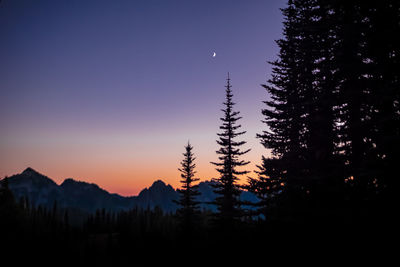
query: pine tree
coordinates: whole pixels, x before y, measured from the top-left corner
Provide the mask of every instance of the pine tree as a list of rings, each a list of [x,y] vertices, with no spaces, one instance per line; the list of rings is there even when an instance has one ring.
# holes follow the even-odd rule
[[[264,102],[268,107],[262,110],[264,117],[263,123],[267,124],[267,129],[257,136],[266,149],[270,149],[273,157],[281,163],[274,165],[282,167],[280,171],[282,181],[288,181],[290,191],[297,192],[302,187],[301,183],[306,171],[304,162],[306,153],[305,153],[307,133],[306,124],[306,120],[309,113],[307,109],[308,107],[305,101],[305,95],[310,92],[310,86],[311,82],[310,75],[311,71],[308,63],[311,57],[307,54],[302,53],[301,47],[305,47],[305,39],[300,37],[300,30],[301,22],[299,19],[299,11],[293,1],[289,0],[287,7],[282,10],[285,17],[284,26],[284,38],[277,41],[280,50],[279,55],[279,59],[269,63],[273,66],[271,79],[268,80],[268,84],[262,85],[268,93],[270,100]],[[269,170],[269,166],[266,166],[265,173],[275,172],[278,170]],[[262,191],[266,189],[258,189]]]
[[[399,135],[400,131],[399,92],[399,64],[400,42],[399,33],[400,9],[398,1],[387,0],[381,1],[353,1],[339,1],[333,5],[336,20],[333,21],[336,40],[333,46],[334,60],[331,61],[335,67],[334,76],[337,83],[339,105],[337,118],[339,122],[337,134],[340,141],[337,146],[338,150],[344,158],[347,181],[351,181],[358,194],[364,198],[388,187],[393,173],[397,168],[394,162],[398,162],[398,152],[400,148]]]
[[[196,223],[196,220],[199,214],[199,202],[195,200],[199,193],[197,189],[199,185],[195,185],[192,183],[199,181],[199,178],[195,178],[196,171],[195,170],[196,165],[194,162],[195,158],[193,152],[192,153],[193,147],[189,142],[185,147],[184,158],[181,163],[181,168],[177,169],[181,172],[181,179],[182,188],[177,190],[180,195],[180,199],[176,202],[180,207],[177,211],[183,230],[184,234],[190,236],[193,230]]]
[[[300,47],[300,50],[307,50],[311,59],[309,63],[310,71],[306,74],[309,78],[307,90],[303,97],[306,104],[305,113],[306,120],[305,127],[305,149],[307,172],[307,189],[318,205],[324,205],[325,210],[330,203],[335,203],[341,194],[343,181],[345,176],[343,169],[344,160],[337,147],[340,142],[338,135],[338,125],[340,114],[340,105],[339,80],[337,76],[338,70],[334,63],[337,58],[335,47],[342,40],[338,40],[338,27],[336,23],[338,15],[335,9],[336,1],[299,0],[297,8],[301,10],[300,19],[304,28],[302,32],[303,40],[308,40],[311,46]]]
[[[288,5],[283,11],[285,17],[284,28],[284,38],[277,42],[280,49],[279,59],[273,63],[273,75],[265,86],[271,99],[265,102],[268,108],[262,110],[268,129],[258,136],[263,144],[280,163],[282,177],[285,182],[288,195],[317,200],[318,205],[334,204],[343,192],[344,181],[351,181],[358,193],[362,192],[363,198],[370,197],[380,191],[385,191],[394,180],[390,173],[396,172],[396,165],[400,143],[399,132],[399,81],[400,13],[399,2],[388,0],[375,2],[355,0],[342,1],[302,0],[289,0]],[[276,170],[266,168],[266,174]]]
[[[226,99],[224,103],[225,108],[222,109],[225,115],[221,118],[222,124],[219,128],[223,131],[217,134],[220,138],[216,141],[220,145],[220,149],[216,151],[218,155],[219,162],[210,162],[218,167],[215,169],[219,172],[220,176],[218,179],[213,179],[215,191],[214,191],[217,195],[214,203],[217,207],[216,219],[217,223],[224,231],[231,231],[242,214],[239,197],[241,192],[239,185],[238,186],[239,175],[243,175],[248,173],[248,171],[241,171],[237,169],[250,163],[249,161],[241,160],[238,158],[251,150],[241,150],[241,146],[247,143],[244,141],[235,141],[235,138],[246,133],[245,131],[239,131],[240,126],[236,123],[242,117],[239,117],[240,112],[232,110],[235,103],[232,102],[233,93],[232,95],[229,73],[228,74],[226,89]]]
[[[362,25],[364,20],[359,1],[340,1],[333,6],[336,19],[333,23],[336,25],[334,31],[336,38],[333,48],[334,58],[331,63],[334,65],[334,77],[337,82],[336,87],[338,90],[338,108],[337,119],[338,123],[337,132],[340,141],[337,145],[337,149],[343,156],[345,164],[346,177],[350,177],[354,181],[362,188],[361,183],[367,180],[362,178],[365,167],[367,146],[365,142],[366,134],[368,135],[368,113],[369,111],[367,106],[369,90],[366,81],[366,76],[363,75],[366,66],[364,62],[365,52],[364,46],[366,25]]]
[[[334,56],[332,47],[335,42],[335,28],[331,22],[335,15],[329,1],[307,0],[289,0],[287,7],[282,10],[285,18],[283,39],[276,41],[280,49],[278,60],[272,62],[272,76],[267,85],[263,85],[271,99],[265,102],[267,106],[262,112],[267,129],[257,136],[266,149],[270,149],[272,153],[271,164],[266,164],[263,172],[268,175],[278,173],[282,176],[278,179],[285,184],[285,190],[292,207],[296,205],[302,205],[300,200],[311,200],[310,196],[317,197],[325,196],[328,188],[342,177],[336,173],[340,170],[340,163],[335,155],[335,145],[337,141],[335,134],[335,109],[337,105],[337,85],[333,75],[335,71],[332,62]]]

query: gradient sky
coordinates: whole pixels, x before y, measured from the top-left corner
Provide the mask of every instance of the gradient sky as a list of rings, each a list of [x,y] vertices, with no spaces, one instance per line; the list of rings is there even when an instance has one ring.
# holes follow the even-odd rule
[[[260,85],[269,77],[271,68],[267,62],[276,59],[278,50],[274,40],[281,38],[282,16],[279,8],[284,7],[286,0],[206,1],[202,0],[172,1],[161,0],[125,1],[63,1],[3,0],[0,7],[0,122],[1,126],[0,145],[0,177],[19,173],[29,166],[61,183],[65,178],[72,177],[79,180],[96,183],[106,190],[124,195],[134,195],[157,179],[161,179],[175,187],[179,186],[180,176],[178,170],[185,144],[190,140],[197,158],[198,176],[202,181],[218,176],[210,162],[217,159],[215,152],[218,148],[216,141],[228,70],[231,76],[236,107],[244,118],[240,121],[247,134],[243,136],[252,150],[245,158],[251,161],[248,170],[253,170],[267,152],[254,136],[266,127],[261,122],[262,101],[268,97]],[[216,58],[211,57],[215,50]]]

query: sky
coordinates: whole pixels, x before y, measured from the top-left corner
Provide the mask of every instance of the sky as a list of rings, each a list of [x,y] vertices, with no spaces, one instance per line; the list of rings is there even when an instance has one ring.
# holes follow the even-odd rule
[[[127,196],[136,194],[159,178],[175,187],[179,187],[180,174],[178,170],[185,144],[189,141],[194,146],[198,177],[203,181],[218,177],[215,167],[209,162],[217,160],[217,139],[225,94],[226,77],[229,71],[236,108],[243,118],[239,122],[247,133],[241,138],[248,142],[243,148],[253,149],[243,158],[251,161],[246,170],[254,171],[262,156],[269,153],[254,136],[266,129],[260,113],[268,96],[260,84],[265,84],[271,73],[271,67],[267,62],[277,59],[278,47],[274,41],[282,37],[282,17],[280,9],[285,6],[286,0],[234,0],[230,1],[192,0],[93,1],[73,0],[17,0],[3,0],[0,5],[0,177],[13,175],[31,167],[60,183],[67,177],[94,183],[111,192]]]

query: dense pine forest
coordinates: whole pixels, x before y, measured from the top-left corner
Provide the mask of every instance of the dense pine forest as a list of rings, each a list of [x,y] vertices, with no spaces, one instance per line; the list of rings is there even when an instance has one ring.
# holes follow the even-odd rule
[[[217,198],[211,203],[217,207],[215,212],[199,209],[197,186],[195,144],[188,143],[184,148],[181,166],[170,166],[181,171],[178,207],[176,214],[159,209],[141,209],[132,207],[131,211],[113,212],[102,209],[93,214],[81,214],[78,210],[59,209],[56,202],[51,209],[31,205],[27,199],[15,199],[7,184],[7,177],[0,182],[0,227],[3,259],[10,253],[15,253],[17,261],[70,264],[114,265],[123,264],[151,264],[165,256],[165,262],[175,262],[188,257],[193,262],[221,254],[233,256],[236,251],[244,253],[251,248],[253,256],[248,255],[249,260],[257,259],[256,253],[263,253],[266,262],[280,260],[267,252],[283,254],[311,250],[315,253],[331,253],[341,257],[346,250],[361,249],[365,253],[384,253],[391,255],[390,244],[397,227],[396,212],[398,195],[396,191],[400,144],[400,2],[396,0],[364,1],[358,0],[329,1],[320,0],[290,0],[282,11],[284,16],[283,29],[284,37],[276,42],[279,48],[277,60],[269,63],[273,66],[273,74],[263,86],[265,90],[263,120],[257,137],[265,149],[265,155],[260,160],[257,170],[250,170],[244,156],[250,149],[241,137],[245,131],[241,130],[240,120],[245,120],[235,108],[234,79],[228,75],[217,142],[219,146],[214,164],[219,174],[213,181]],[[238,200],[242,190],[248,190],[257,196],[259,202],[245,202]],[[82,223],[71,223],[71,218],[82,217]],[[245,183],[238,182],[246,176],[250,175]]]

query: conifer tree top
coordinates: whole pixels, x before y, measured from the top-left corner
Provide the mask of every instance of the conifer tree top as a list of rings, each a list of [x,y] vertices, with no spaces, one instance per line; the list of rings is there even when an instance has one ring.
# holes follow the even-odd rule
[[[233,111],[233,104],[232,99],[233,95],[231,89],[230,78],[228,73],[226,89],[226,98],[224,103],[223,101],[224,108],[222,109],[223,113],[223,117],[221,117],[222,125],[218,128],[222,131],[216,135],[219,137],[217,141],[220,147],[216,152],[220,161],[211,163],[217,166],[216,170],[220,173],[220,177],[213,180],[216,182],[214,186],[215,190],[214,192],[218,195],[214,203],[217,207],[218,212],[216,215],[217,220],[222,228],[226,230],[234,226],[235,222],[242,214],[239,197],[241,192],[238,183],[237,185],[238,176],[249,172],[245,170],[238,170],[238,167],[247,165],[249,161],[240,160],[240,156],[251,150],[241,150],[241,147],[247,142],[234,140],[238,135],[243,135],[246,131],[238,131],[241,126],[236,122],[241,118],[238,111]]]

